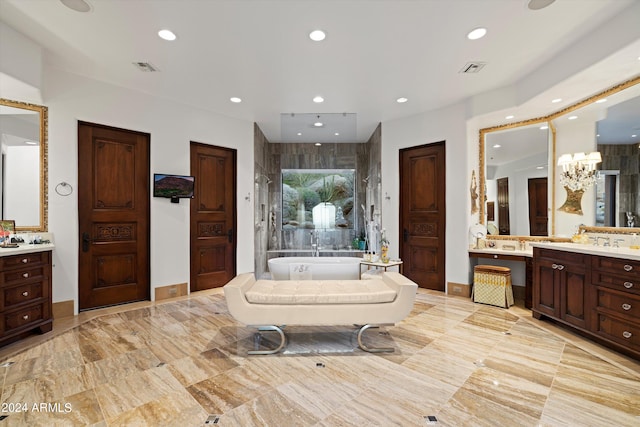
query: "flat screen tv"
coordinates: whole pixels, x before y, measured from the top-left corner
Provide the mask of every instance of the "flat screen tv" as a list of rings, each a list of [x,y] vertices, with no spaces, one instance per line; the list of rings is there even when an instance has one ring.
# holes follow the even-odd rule
[[[162,174],[154,174],[154,178],[153,193],[154,197],[159,197],[170,198],[172,203],[178,203],[180,198],[194,198],[194,176]]]

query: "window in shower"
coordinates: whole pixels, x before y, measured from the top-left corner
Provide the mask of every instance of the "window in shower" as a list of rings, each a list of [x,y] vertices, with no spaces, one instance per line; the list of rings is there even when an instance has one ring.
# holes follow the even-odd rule
[[[355,216],[355,193],[354,189],[355,175],[355,169],[282,169],[282,206],[283,230],[292,229],[353,229]]]

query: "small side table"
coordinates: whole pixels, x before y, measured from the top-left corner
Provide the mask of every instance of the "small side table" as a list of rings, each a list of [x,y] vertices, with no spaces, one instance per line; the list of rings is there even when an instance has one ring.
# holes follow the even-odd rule
[[[385,263],[378,261],[375,262],[362,260],[360,263],[359,276],[360,280],[362,277],[362,265],[366,265],[368,271],[371,267],[375,267],[376,269],[381,268],[386,272],[389,267],[398,267],[400,274],[403,274],[403,262],[400,260],[391,261]]]

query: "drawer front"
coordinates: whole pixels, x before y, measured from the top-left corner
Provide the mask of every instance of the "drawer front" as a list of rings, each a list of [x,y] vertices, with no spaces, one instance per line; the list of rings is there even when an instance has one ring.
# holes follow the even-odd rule
[[[603,286],[636,295],[640,295],[640,278],[629,277],[630,275],[620,275],[594,270],[592,273],[592,283],[595,285]]]
[[[2,269],[5,270],[21,266],[31,266],[31,265],[47,263],[49,262],[49,257],[50,251],[43,251],[45,252],[40,252],[17,255],[8,256],[4,257],[0,257],[2,264]]]
[[[4,308],[9,309],[13,306],[31,301],[43,297],[43,282],[36,282],[27,284],[3,288],[4,304]]]
[[[635,325],[617,318],[599,313],[598,316],[598,334],[610,340],[621,344],[636,351],[640,351],[640,326]]]
[[[4,334],[9,333],[14,330],[42,320],[44,319],[45,313],[44,304],[39,304],[34,306],[26,307],[20,310],[4,314],[5,328]]]
[[[597,256],[592,256],[592,266],[594,269],[608,271],[613,273],[620,274],[636,279],[636,281],[640,281],[640,261],[630,260],[618,258]]]
[[[562,262],[572,263],[579,264],[586,264],[588,261],[589,255],[574,252],[554,250],[538,248],[534,248],[534,252],[536,253],[536,256],[547,258],[557,263]]]
[[[630,320],[640,324],[640,298],[627,294],[607,291],[609,290],[598,289],[597,296],[597,307],[605,309],[614,312],[618,315],[627,318],[631,318]]]
[[[28,281],[34,279],[42,279],[46,275],[47,271],[44,265],[39,267],[31,268],[22,268],[10,271],[4,272],[4,284],[6,285],[10,284],[14,282],[23,282]]]

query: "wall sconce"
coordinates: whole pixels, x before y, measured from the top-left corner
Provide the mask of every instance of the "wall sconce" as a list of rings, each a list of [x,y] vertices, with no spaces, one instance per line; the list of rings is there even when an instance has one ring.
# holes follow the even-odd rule
[[[575,214],[582,215],[581,200],[584,192],[594,184],[598,176],[596,165],[602,161],[600,152],[592,152],[586,155],[583,151],[573,155],[569,154],[564,154],[559,157],[557,165],[562,167],[562,172],[560,176],[560,182],[564,187],[567,193],[567,197],[565,203],[557,210]]]

